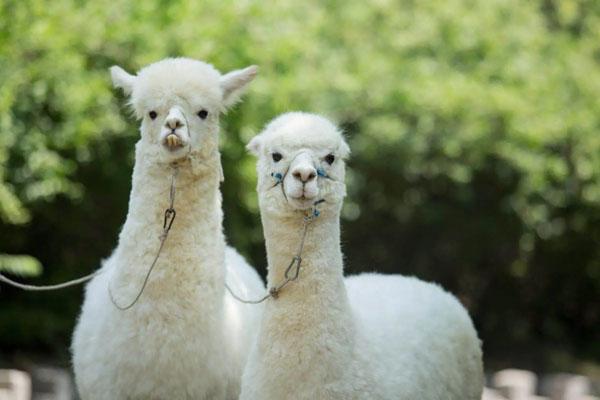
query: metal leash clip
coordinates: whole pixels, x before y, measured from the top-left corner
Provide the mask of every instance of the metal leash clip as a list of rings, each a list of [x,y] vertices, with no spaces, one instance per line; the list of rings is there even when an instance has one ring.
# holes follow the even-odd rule
[[[169,208],[165,210],[163,228],[167,233],[171,228],[172,226],[176,216],[176,212],[174,208]]]

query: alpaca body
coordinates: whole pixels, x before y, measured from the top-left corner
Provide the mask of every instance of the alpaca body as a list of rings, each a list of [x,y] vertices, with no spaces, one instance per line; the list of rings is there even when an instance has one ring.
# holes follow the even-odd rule
[[[261,308],[240,304],[225,292],[225,280],[237,293],[255,297],[264,292],[264,286],[256,273],[234,250],[227,248],[222,230],[222,215],[219,183],[222,178],[218,134],[219,113],[236,101],[244,85],[254,77],[257,69],[249,68],[223,75],[206,63],[188,59],[166,59],[142,69],[136,77],[115,66],[111,70],[114,84],[131,96],[131,104],[141,121],[141,139],[137,142],[128,214],[113,254],[104,262],[101,272],[87,286],[81,314],[73,336],[72,349],[76,383],[82,400],[166,400],[237,399],[242,370],[257,327]],[[130,305],[143,286],[144,279],[159,249],[165,211],[170,205],[169,196],[175,165],[178,171],[175,183],[174,207],[177,213],[152,274],[138,301],[130,308],[123,310],[113,304],[113,299],[121,308]]]
[[[345,192],[343,159],[348,155],[348,148],[337,129],[324,118],[308,114],[292,113],[278,118],[247,146],[258,156],[258,191],[269,266],[268,287],[280,283],[300,241],[303,215],[319,203],[320,215],[310,223],[305,241],[299,278],[284,288],[277,299],[269,299],[265,306],[258,335],[242,377],[241,400],[301,399],[480,400],[483,382],[480,341],[467,312],[454,297],[436,285],[397,275],[365,274],[344,279],[340,237],[339,215]],[[282,190],[273,190],[273,172],[281,173]]]
[[[135,297],[158,248],[164,210],[168,207],[171,171],[142,161],[135,166],[129,215],[120,235],[118,247],[103,266],[103,272],[88,285],[83,309],[73,340],[74,365],[77,383],[83,399],[232,399],[237,397],[240,376],[252,335],[257,324],[259,309],[237,303],[224,290],[224,275],[240,291],[258,295],[264,290],[260,278],[233,249],[226,249],[221,227],[221,211],[218,174],[207,170],[208,176],[196,176],[184,164],[178,174],[175,207],[178,214],[150,280],[138,303],[128,310],[119,310],[111,302],[108,291],[109,284],[117,304],[126,305]]]
[[[278,299],[266,303],[258,336],[244,373],[241,399],[366,399],[479,400],[483,382],[480,346],[476,332],[466,311],[455,298],[438,286],[410,277],[367,274],[343,278],[340,256],[331,251],[340,246],[317,232],[321,229],[335,231],[324,226],[327,222],[317,220],[309,234],[316,235],[314,239],[307,239],[300,278],[285,290]],[[286,266],[285,256],[268,261]],[[272,235],[282,242],[283,231]],[[293,255],[291,251],[286,255],[289,260]],[[315,258],[316,253],[324,258]],[[297,228],[289,231],[297,233]]]
[[[107,273],[97,277],[88,287],[81,317],[73,339],[73,361],[77,386],[82,399],[114,400],[119,399],[238,399],[240,378],[245,357],[250,346],[251,334],[258,323],[256,311],[241,308],[229,295],[224,296],[224,315],[218,317],[215,324],[208,324],[197,317],[204,313],[202,304],[207,300],[206,295],[201,294],[202,284],[183,302],[174,290],[165,291],[165,296],[171,296],[174,300],[158,297],[152,301],[140,300],[136,311],[130,310],[133,315],[123,315],[110,304],[106,290],[112,262],[112,258],[106,261],[103,268]],[[232,249],[226,249],[227,279],[255,274],[248,265],[232,265],[230,260],[239,257]],[[262,294],[264,289],[257,275],[252,283],[247,281],[243,286],[248,293]],[[241,284],[237,290],[243,292]]]
[[[299,279],[286,287],[275,301],[270,299],[265,305],[257,340],[252,349],[242,380],[241,400],[298,399],[376,399],[374,380],[366,363],[372,362],[369,358],[363,358],[360,346],[364,345],[360,328],[353,317],[341,270],[335,266],[341,262],[341,251],[333,252],[322,259],[320,240],[336,242],[335,236],[324,237],[316,232],[316,225],[322,222],[318,220],[308,230]],[[297,246],[301,218],[299,214],[295,222],[269,221],[263,215],[263,222],[269,262],[269,287],[279,281]]]
[[[370,273],[346,278],[346,286],[354,317],[360,327],[366,344],[363,356],[375,361],[372,370],[380,390],[379,399],[480,400],[484,380],[479,340],[468,313],[455,297],[438,286],[415,278],[396,275],[383,275]]]

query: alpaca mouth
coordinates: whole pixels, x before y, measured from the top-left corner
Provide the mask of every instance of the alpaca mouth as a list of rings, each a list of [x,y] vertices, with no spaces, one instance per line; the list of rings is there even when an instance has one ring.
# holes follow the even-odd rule
[[[288,198],[290,199],[289,203],[293,208],[298,209],[302,209],[302,210],[310,208],[313,204],[315,200],[316,197],[312,196],[308,197],[304,194],[300,195],[302,196],[295,196],[297,197],[291,196]]]
[[[184,143],[181,137],[174,133],[170,133],[172,134],[167,135],[163,141],[163,145],[168,149],[171,151],[175,151],[180,149],[184,147]]]
[[[297,194],[289,194],[288,197],[294,200],[299,201],[311,201],[315,199],[316,195],[307,195],[306,191],[303,190],[301,193]]]

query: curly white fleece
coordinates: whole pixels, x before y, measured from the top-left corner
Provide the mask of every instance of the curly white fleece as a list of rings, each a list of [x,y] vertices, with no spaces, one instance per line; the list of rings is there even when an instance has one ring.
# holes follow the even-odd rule
[[[112,70],[114,83],[131,96],[137,116],[142,119],[141,138],[137,144],[128,215],[119,237],[118,246],[102,266],[103,272],[87,285],[84,304],[73,338],[73,363],[78,390],[83,400],[158,399],[235,399],[238,395],[242,369],[258,325],[259,308],[239,304],[223,291],[225,278],[237,293],[255,297],[264,291],[264,286],[256,273],[240,255],[226,245],[222,229],[221,195],[219,189],[221,174],[220,155],[218,151],[218,113],[237,99],[241,89],[257,71],[248,69],[222,76],[211,65],[188,59],[167,59],[146,67],[135,77],[116,67]],[[115,299],[121,304],[127,304],[135,297],[158,248],[164,210],[168,207],[172,162],[179,163],[175,203],[177,215],[159,260],[138,303],[125,312],[115,308],[109,299],[108,284],[112,287]],[[172,152],[159,141],[159,133],[165,116],[174,105],[186,114],[191,143],[184,152]],[[208,109],[209,117],[201,120],[196,114],[198,109]],[[154,111],[159,117],[151,118],[148,111]]]
[[[258,190],[269,265],[268,281],[270,286],[280,281],[288,264],[298,245],[301,230],[302,202],[284,197],[279,185],[273,188],[272,170],[293,170],[301,152],[305,161],[310,154],[315,168],[322,168],[331,179],[320,178],[318,198],[326,199],[321,206],[321,214],[310,226],[304,250],[300,277],[281,292],[278,299],[267,300],[257,340],[252,349],[242,380],[241,400],[310,399],[480,400],[483,383],[482,353],[479,339],[467,312],[457,299],[437,285],[398,275],[363,274],[344,279],[340,235],[339,214],[345,193],[344,176],[344,162],[349,150],[337,128],[323,117],[303,113],[290,113],[279,117],[247,145],[258,157]],[[329,153],[336,158],[332,165],[324,161]],[[282,156],[278,162],[272,158],[274,151]],[[284,179],[295,179],[289,172]]]

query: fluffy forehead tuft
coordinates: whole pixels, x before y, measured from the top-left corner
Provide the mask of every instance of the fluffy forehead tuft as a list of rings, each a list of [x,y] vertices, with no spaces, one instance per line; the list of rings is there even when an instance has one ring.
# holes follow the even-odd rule
[[[350,152],[349,148],[345,141],[342,133],[336,125],[326,118],[319,115],[301,112],[290,112],[277,117],[268,124],[262,133],[255,137],[248,145],[248,149],[257,155],[264,151],[269,151],[276,150],[283,151],[288,150],[292,151],[301,148],[312,148],[316,150],[322,150],[335,151],[339,157],[346,159]]]
[[[169,58],[149,65],[139,71],[132,94],[131,102],[138,116],[142,115],[149,108],[156,106],[157,102],[164,101],[175,98],[183,99],[193,106],[201,106],[212,111],[220,111],[222,98],[222,91],[219,80],[221,75],[213,66],[201,61],[185,58]]]

